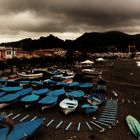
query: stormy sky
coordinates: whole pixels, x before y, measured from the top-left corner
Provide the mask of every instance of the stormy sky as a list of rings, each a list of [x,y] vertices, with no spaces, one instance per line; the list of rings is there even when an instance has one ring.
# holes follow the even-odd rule
[[[140,0],[72,0],[15,0],[0,0],[0,42],[4,42],[13,40],[17,40],[25,38],[38,38],[41,36],[48,36],[50,33],[62,39],[74,39],[79,36],[86,32],[103,32],[107,31],[114,30],[122,31],[127,33],[132,34],[140,33]]]

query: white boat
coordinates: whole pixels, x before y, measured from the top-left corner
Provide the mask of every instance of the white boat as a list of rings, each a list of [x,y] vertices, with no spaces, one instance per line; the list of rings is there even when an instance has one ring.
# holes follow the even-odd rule
[[[78,101],[73,99],[74,100],[67,99],[65,99],[61,101],[59,105],[63,111],[65,115],[69,113],[74,111],[78,106]]]
[[[84,74],[95,75],[101,75],[102,73],[102,71],[99,71],[95,69],[82,69],[82,71]]]
[[[21,78],[26,79],[26,78],[31,79],[38,78],[43,76],[43,73],[31,74],[26,74],[25,72],[19,73],[17,71],[17,75]]]

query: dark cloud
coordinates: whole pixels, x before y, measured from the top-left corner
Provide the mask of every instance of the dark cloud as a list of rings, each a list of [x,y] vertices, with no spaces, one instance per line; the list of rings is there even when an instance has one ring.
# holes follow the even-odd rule
[[[54,33],[68,33],[72,32],[77,33],[81,33],[89,31],[98,31],[115,30],[119,30],[131,33],[140,32],[140,1],[136,0],[111,0],[113,1],[107,0],[76,0],[72,1],[62,0],[0,0],[0,37],[3,34],[11,34],[15,35],[15,34],[20,36],[23,32],[28,35],[29,34]]]

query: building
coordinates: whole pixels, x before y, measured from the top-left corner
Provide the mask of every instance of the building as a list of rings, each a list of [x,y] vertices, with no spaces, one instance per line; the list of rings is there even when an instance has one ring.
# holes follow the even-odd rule
[[[17,56],[17,50],[19,49],[15,48],[9,47],[0,46],[0,59],[2,60],[11,59]]]

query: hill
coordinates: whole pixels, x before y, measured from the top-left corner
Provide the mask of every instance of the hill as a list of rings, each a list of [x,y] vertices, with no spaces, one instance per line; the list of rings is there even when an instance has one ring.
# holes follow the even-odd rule
[[[74,40],[62,40],[52,35],[50,35],[47,37],[41,37],[38,39],[33,40],[30,38],[22,40],[16,42],[2,43],[0,45],[7,46],[9,46],[21,48],[24,50],[30,51],[40,49],[59,48],[61,48],[67,50],[69,49],[74,50],[84,51],[97,52],[119,51],[123,51],[124,53],[128,47],[128,45],[136,45],[137,50],[140,51],[140,34],[132,35],[127,34],[122,32],[114,31],[109,31],[111,32],[100,33],[96,32],[86,33]]]

